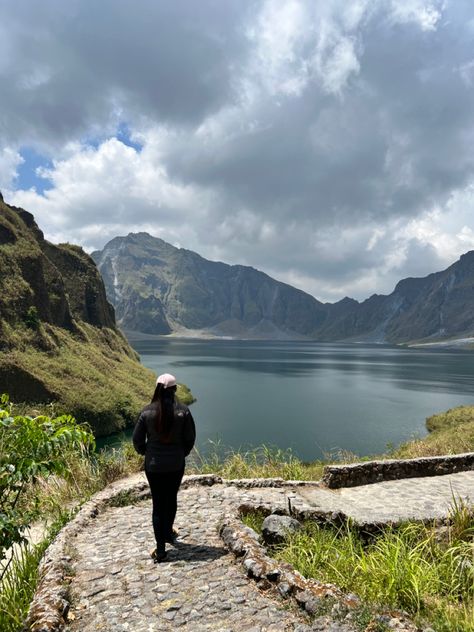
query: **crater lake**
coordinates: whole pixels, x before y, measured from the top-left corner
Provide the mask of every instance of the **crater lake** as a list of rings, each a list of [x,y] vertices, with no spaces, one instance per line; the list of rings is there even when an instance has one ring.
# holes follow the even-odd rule
[[[301,459],[310,461],[344,449],[361,456],[380,453],[390,445],[396,445],[413,437],[426,435],[425,417],[455,406],[474,403],[474,352],[467,350],[398,347],[374,344],[336,344],[332,343],[181,339],[164,337],[145,340],[131,340],[143,363],[157,373],[170,372],[190,387],[197,400],[191,407],[198,431],[197,447],[205,454],[212,440],[232,449],[245,449],[265,444],[291,450]]]

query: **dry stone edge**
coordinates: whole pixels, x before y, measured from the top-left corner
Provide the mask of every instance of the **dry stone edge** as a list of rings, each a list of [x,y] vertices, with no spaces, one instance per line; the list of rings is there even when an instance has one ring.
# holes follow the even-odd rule
[[[254,530],[242,523],[241,516],[252,511],[258,511],[264,514],[283,513],[281,507],[273,507],[269,504],[258,505],[242,504],[235,511],[227,513],[223,518],[219,527],[219,534],[227,548],[240,560],[244,570],[248,577],[256,581],[258,586],[264,590],[272,589],[281,597],[291,599],[310,616],[317,615],[326,600],[330,600],[333,605],[331,611],[342,616],[362,606],[360,598],[352,593],[345,593],[335,585],[306,578],[291,565],[274,559],[268,556],[266,547],[260,543],[259,537]],[[416,632],[420,629],[412,622],[406,613],[396,610],[388,610],[379,615],[390,621],[390,628],[395,631]],[[309,511],[304,511],[304,519],[314,518],[319,522],[324,521],[331,523],[334,516],[328,513],[324,516],[321,512],[315,512],[313,517]]]
[[[331,465],[325,466],[321,483],[325,486],[332,489],[346,487],[352,487],[377,483],[385,481],[409,478],[445,475],[474,469],[474,452],[460,454],[430,457],[423,457],[415,459],[393,459],[343,465]]]

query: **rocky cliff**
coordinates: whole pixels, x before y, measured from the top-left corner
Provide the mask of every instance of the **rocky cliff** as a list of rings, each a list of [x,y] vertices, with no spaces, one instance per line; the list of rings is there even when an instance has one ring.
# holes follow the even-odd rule
[[[103,282],[93,260],[81,248],[68,244],[54,245],[45,240],[32,215],[25,210],[6,205],[0,198],[0,348],[2,355],[0,370],[0,392],[7,392],[14,401],[39,403],[55,402],[57,411],[65,410],[92,424],[97,434],[106,434],[131,422],[142,405],[149,399],[153,386],[153,375],[139,363],[137,356],[116,327],[114,309],[107,300]]]
[[[122,328],[153,334],[165,334],[175,331],[194,331],[239,337],[276,338],[314,337],[318,329],[327,317],[327,308],[311,296],[286,284],[276,281],[265,274],[249,267],[208,261],[192,251],[176,248],[162,240],[143,233],[114,238],[103,250],[92,254],[103,277],[109,298],[115,306],[118,321]]]
[[[331,339],[352,339],[361,341],[401,343],[420,341],[431,341],[474,336],[474,251],[470,251],[445,270],[431,274],[423,278],[408,278],[400,281],[390,295],[374,295],[365,301],[355,306],[340,318],[331,320],[318,335]]]
[[[360,303],[347,297],[335,304],[322,303],[311,296],[249,267],[209,261],[188,250],[176,248],[143,232],[113,239],[100,251],[92,254],[104,279],[108,297],[115,306],[118,322],[124,329],[151,334],[186,333],[193,332],[198,335],[225,335],[241,338],[293,339],[302,338],[324,341],[356,341],[402,343],[414,341],[443,339],[474,334],[474,252],[467,253],[446,270],[421,278],[411,278],[400,281],[390,295],[374,295]]]

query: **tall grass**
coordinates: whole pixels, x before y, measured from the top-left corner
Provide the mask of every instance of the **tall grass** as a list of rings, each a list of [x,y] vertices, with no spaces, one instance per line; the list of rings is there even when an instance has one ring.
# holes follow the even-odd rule
[[[434,456],[448,454],[453,454],[474,451],[474,406],[459,406],[437,414],[426,419],[426,427],[430,433],[422,439],[416,438],[404,443],[392,450],[391,456],[398,458],[416,458],[426,456]]]
[[[18,632],[23,629],[24,621],[28,612],[31,601],[38,582],[38,567],[43,554],[60,529],[70,519],[70,513],[63,510],[56,518],[38,544],[34,545],[25,542],[15,548],[11,554],[11,561],[0,583],[0,631],[5,632]]]
[[[118,448],[99,452],[92,455],[78,452],[71,452],[67,457],[68,469],[63,476],[50,476],[46,478],[40,477],[31,485],[27,489],[21,501],[21,506],[25,509],[33,505],[39,508],[41,516],[50,521],[59,517],[65,507],[73,508],[78,506],[87,500],[95,493],[114,481],[143,469],[143,457],[137,454],[130,443],[124,443]]]
[[[264,445],[244,451],[225,448],[218,442],[209,441],[210,449],[204,454],[196,450],[187,469],[191,473],[209,474],[213,473],[228,479],[253,478],[271,478],[278,477],[287,480],[319,480],[322,474],[324,463],[320,461],[305,463],[296,457],[290,449],[284,450]]]
[[[336,584],[345,590],[357,593],[364,602],[376,606],[386,606],[406,610],[420,624],[430,623],[439,632],[472,632],[474,628],[474,513],[459,501],[453,509],[449,528],[443,530],[417,523],[408,523],[396,528],[387,528],[367,545],[350,523],[337,530],[312,523],[306,523],[304,530],[291,536],[283,547],[275,555],[280,559],[290,563],[305,576]]]

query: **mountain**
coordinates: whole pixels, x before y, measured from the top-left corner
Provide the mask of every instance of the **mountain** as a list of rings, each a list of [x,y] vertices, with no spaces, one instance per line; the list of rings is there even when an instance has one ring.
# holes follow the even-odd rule
[[[334,304],[320,302],[311,296],[250,267],[208,261],[192,251],[177,248],[145,232],[112,239],[103,249],[92,254],[103,277],[108,297],[115,307],[119,325],[124,329],[149,334],[167,334],[171,333],[267,339],[310,339],[322,341],[354,341],[404,343],[414,341],[446,339],[474,335],[474,252],[467,253],[445,271],[435,273],[423,278],[410,278],[400,281],[390,295],[374,295],[360,303],[348,297]]]
[[[0,193],[0,350],[2,357],[0,368],[0,393],[7,392],[13,401],[37,404],[55,402],[55,412],[69,412],[82,421],[89,422],[97,434],[105,434],[118,429],[135,419],[138,411],[149,398],[153,388],[153,374],[139,363],[138,357],[116,326],[114,310],[107,300],[103,282],[93,260],[80,247],[68,244],[55,245],[46,241],[33,216],[25,210],[5,204]]]
[[[122,328],[152,334],[167,334],[171,332],[200,332],[214,335],[261,338],[312,338],[327,317],[327,307],[306,293],[271,278],[267,275],[250,267],[208,261],[192,251],[177,248],[144,232],[116,238],[109,242],[102,251],[91,253],[103,277],[108,297],[115,306],[118,322]]]
[[[374,295],[358,305],[343,317],[335,320],[319,334],[331,339],[345,339],[350,338],[361,341],[400,343],[442,340],[474,336],[474,250],[461,256],[459,260],[443,271],[431,274],[422,278],[408,278],[400,281],[390,295]]]

